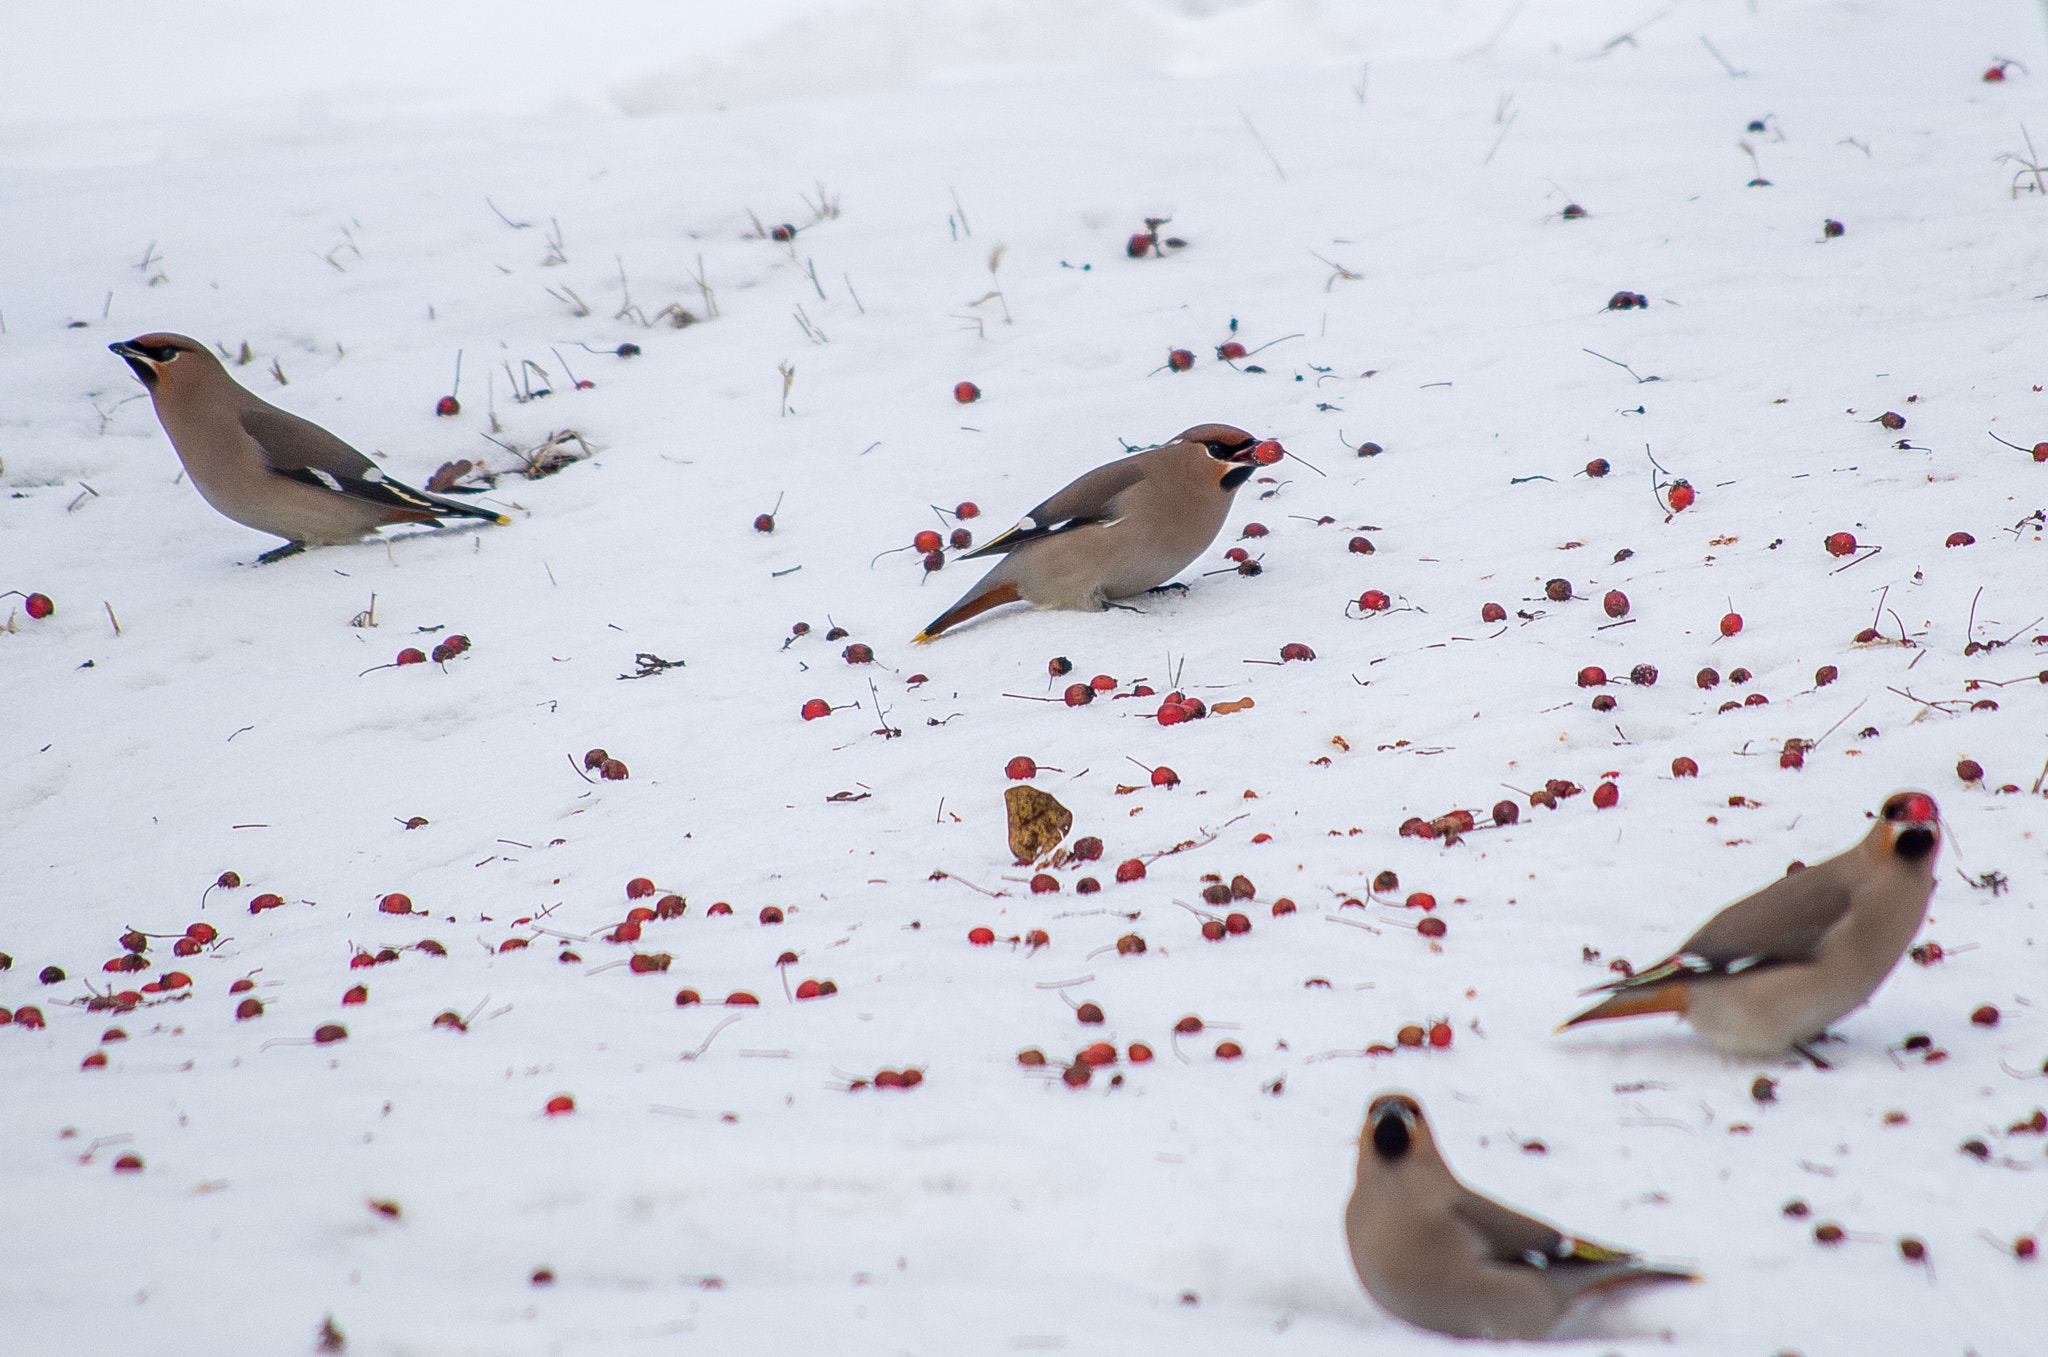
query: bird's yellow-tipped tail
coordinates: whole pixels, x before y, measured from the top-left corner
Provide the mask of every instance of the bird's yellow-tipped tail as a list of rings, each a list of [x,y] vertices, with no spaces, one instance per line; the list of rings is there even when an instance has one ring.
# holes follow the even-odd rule
[[[503,526],[510,526],[513,521],[509,516],[502,514],[496,514],[492,520],[495,524]]]
[[[1688,998],[1685,986],[1681,982],[1671,981],[1617,992],[1602,1002],[1561,1024],[1555,1031],[1560,1032],[1585,1023],[1655,1013],[1670,1013],[1681,1016],[1688,1012]]]
[[[1006,603],[1020,600],[1022,596],[1015,582],[1004,582],[962,601],[930,623],[912,640],[917,643],[929,642],[953,626],[983,612]]]

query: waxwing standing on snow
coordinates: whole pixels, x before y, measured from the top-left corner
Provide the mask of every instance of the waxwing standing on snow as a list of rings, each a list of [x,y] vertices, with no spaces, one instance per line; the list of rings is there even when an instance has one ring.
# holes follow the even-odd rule
[[[1029,512],[1028,521],[968,554],[968,558],[999,554],[1006,558],[914,639],[927,642],[954,625],[1002,604],[1021,600],[1042,607],[1092,611],[1164,584],[1202,553],[1221,529],[1237,489],[1257,470],[1255,437],[1240,428],[1209,423],[1184,430],[1167,443],[1125,457],[1086,473]]]
[[[415,522],[438,524],[441,516],[471,517],[506,525],[512,520],[500,514],[413,489],[385,476],[368,458],[318,425],[266,403],[236,382],[207,347],[181,334],[155,333],[108,346],[127,363],[150,393],[160,421],[198,491],[214,508],[239,523],[286,539],[287,545],[259,556],[265,562],[303,550],[306,545],[355,541],[384,524]]]
[[[1791,874],[1718,912],[1666,961],[1604,987],[1611,996],[1563,1026],[1664,1011],[1684,1017],[1719,1053],[1736,1058],[1767,1058],[1795,1049],[1822,1068],[1828,1067],[1805,1043],[1823,1036],[1830,1025],[1868,1000],[1897,963],[1922,923],[1935,884],[1934,865],[1940,841],[1936,803],[1923,792],[1898,792],[1885,801],[1878,821],[1858,845],[1815,866]]]
[[[1699,1280],[1689,1269],[1647,1263],[1626,1251],[1574,1238],[1466,1187],[1444,1162],[1419,1102],[1403,1093],[1385,1093],[1371,1101],[1361,1135],[1355,1185],[1344,1220],[1353,1267],[1367,1291],[1382,1307],[1409,1323],[1453,1336],[1498,1339],[1544,1338],[1580,1299],[1659,1282]]]

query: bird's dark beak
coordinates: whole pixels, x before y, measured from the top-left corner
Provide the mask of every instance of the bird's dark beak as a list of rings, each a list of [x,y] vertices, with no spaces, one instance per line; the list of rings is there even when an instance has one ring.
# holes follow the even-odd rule
[[[145,386],[153,388],[158,380],[156,366],[146,353],[129,340],[108,345],[109,350],[126,362]]]
[[[1258,445],[1256,440],[1239,452],[1233,454],[1228,460],[1233,463],[1255,463],[1255,450]]]

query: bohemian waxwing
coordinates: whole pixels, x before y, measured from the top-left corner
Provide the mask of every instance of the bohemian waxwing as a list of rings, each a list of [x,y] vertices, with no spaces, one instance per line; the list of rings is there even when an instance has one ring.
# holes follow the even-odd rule
[[[1633,1253],[1575,1238],[1467,1188],[1444,1163],[1420,1104],[1407,1094],[1385,1093],[1371,1101],[1360,1137],[1356,1182],[1344,1215],[1350,1255],[1360,1282],[1381,1306],[1408,1323],[1453,1336],[1499,1339],[1544,1338],[1581,1298],[1661,1282],[1699,1280],[1689,1269],[1643,1262]]]
[[[1230,425],[1204,424],[1183,431],[1167,443],[1125,457],[1086,473],[1031,511],[1026,522],[968,554],[969,558],[1004,553],[1005,559],[914,639],[927,642],[956,624],[1001,604],[1022,600],[1039,607],[1091,610],[1162,585],[1200,555],[1221,529],[1236,491],[1257,469],[1254,436]]]
[[[1824,1035],[1830,1025],[1868,1000],[1904,954],[1924,916],[1935,884],[1934,865],[1940,841],[1936,803],[1923,792],[1898,792],[1884,802],[1878,821],[1858,845],[1832,858],[1787,876],[1720,911],[1667,959],[1642,972],[1598,988],[1611,996],[1562,1026],[1640,1014],[1669,1012],[1683,1017],[1720,1053],[1735,1058],[1765,1058],[1796,1050],[1823,1069],[1828,1065],[1805,1044]]]
[[[368,458],[318,425],[266,403],[236,382],[207,347],[181,334],[157,333],[110,345],[148,389],[160,421],[198,491],[214,508],[239,523],[286,539],[287,545],[260,555],[267,562],[303,550],[306,545],[351,542],[389,523],[419,522],[437,524],[443,515],[477,518],[505,525],[512,520],[500,514],[415,490],[385,476]]]

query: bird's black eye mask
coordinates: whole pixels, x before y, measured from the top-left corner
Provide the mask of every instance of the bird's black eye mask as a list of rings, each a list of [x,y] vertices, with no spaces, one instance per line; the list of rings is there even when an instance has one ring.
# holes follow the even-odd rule
[[[1397,1112],[1389,1111],[1376,1122],[1372,1129],[1372,1140],[1375,1150],[1382,1159],[1391,1161],[1401,1159],[1410,1149],[1412,1138],[1405,1118]]]
[[[145,386],[155,386],[157,375],[152,363],[168,363],[175,360],[181,350],[171,345],[145,346],[132,341],[108,345],[109,349],[126,362]]]
[[[1233,443],[1226,443],[1216,440],[1205,441],[1204,446],[1210,457],[1223,461],[1228,461],[1242,455],[1256,447],[1256,440],[1249,438]]]

